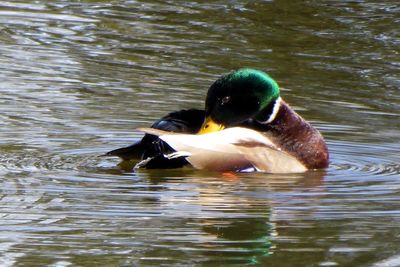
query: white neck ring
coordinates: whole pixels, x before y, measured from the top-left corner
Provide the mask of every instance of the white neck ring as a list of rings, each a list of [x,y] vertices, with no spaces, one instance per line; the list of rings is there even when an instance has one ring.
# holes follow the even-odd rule
[[[259,123],[266,124],[271,123],[276,117],[278,112],[280,108],[281,102],[282,101],[281,97],[278,97],[275,101],[275,103],[273,107],[272,112],[268,119],[268,120],[261,122]]]

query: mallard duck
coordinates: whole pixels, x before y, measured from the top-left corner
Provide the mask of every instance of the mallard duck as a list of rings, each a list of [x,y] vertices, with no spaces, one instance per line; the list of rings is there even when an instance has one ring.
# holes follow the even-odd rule
[[[105,155],[118,156],[124,160],[138,159],[142,160],[136,167],[157,168],[176,168],[189,164],[196,168],[201,169],[224,171],[235,171],[252,170],[279,173],[301,172],[311,169],[327,168],[329,161],[329,156],[327,146],[320,132],[312,126],[299,115],[281,98],[278,84],[268,75],[262,71],[251,69],[239,69],[221,77],[212,84],[208,91],[205,103],[205,110],[183,110],[171,113],[157,121],[149,128],[138,129],[146,133],[142,140],[130,146],[110,151]]]

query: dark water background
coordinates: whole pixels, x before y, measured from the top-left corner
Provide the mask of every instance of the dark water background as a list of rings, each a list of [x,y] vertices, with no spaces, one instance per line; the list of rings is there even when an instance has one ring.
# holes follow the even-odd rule
[[[400,266],[400,7],[398,1],[284,1],[59,1],[0,1],[0,266],[247,266]],[[170,111],[190,107],[201,108],[208,86],[221,75],[239,67],[251,67],[267,71],[282,86],[282,97],[325,135],[331,152],[331,166],[327,170],[296,175],[242,174],[235,178],[216,173],[191,170],[125,171],[117,167],[118,160],[97,157],[108,150],[129,144],[141,137],[134,128],[145,126]]]

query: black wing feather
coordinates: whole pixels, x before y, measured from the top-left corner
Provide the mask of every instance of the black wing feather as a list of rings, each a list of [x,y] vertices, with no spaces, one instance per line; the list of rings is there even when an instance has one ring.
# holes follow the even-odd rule
[[[168,159],[164,157],[165,154],[169,154],[175,152],[170,146],[156,136],[149,134],[145,134],[145,136],[139,141],[129,146],[113,150],[105,154],[107,156],[117,156],[126,161],[133,160],[141,160],[151,158],[145,165],[146,168],[179,168],[189,163],[184,158]],[[192,134],[198,132],[204,120],[205,116],[204,110],[192,109],[187,110],[182,110],[170,113],[153,123],[151,127],[152,128],[173,132],[188,133]]]

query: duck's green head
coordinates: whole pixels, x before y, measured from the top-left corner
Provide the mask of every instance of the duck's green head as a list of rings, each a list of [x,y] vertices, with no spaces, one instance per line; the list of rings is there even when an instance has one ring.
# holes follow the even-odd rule
[[[208,91],[205,105],[206,119],[199,133],[206,133],[224,129],[224,128],[237,125],[249,119],[256,119],[266,109],[270,109],[272,113],[273,107],[269,108],[279,97],[280,92],[278,84],[264,72],[257,70],[245,68],[237,70],[223,76],[212,84]]]

